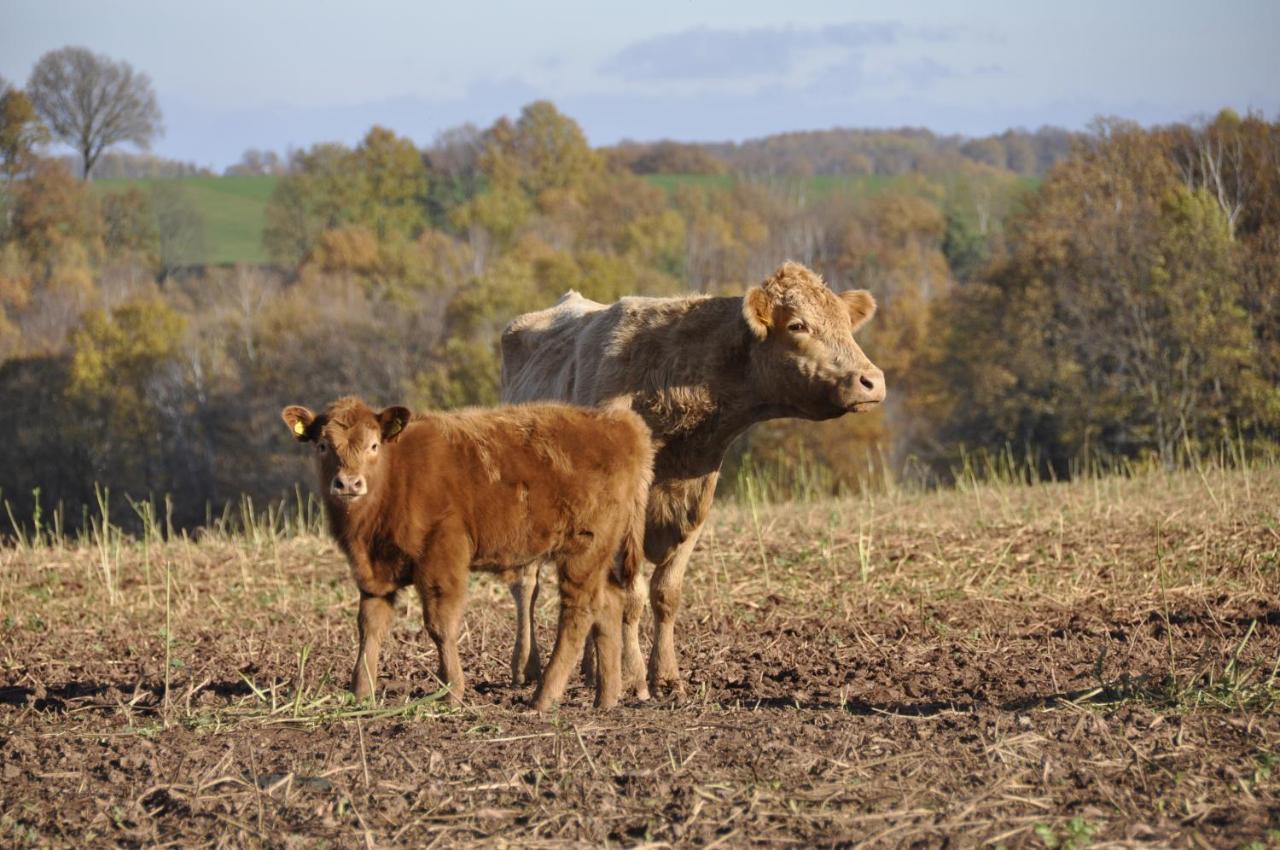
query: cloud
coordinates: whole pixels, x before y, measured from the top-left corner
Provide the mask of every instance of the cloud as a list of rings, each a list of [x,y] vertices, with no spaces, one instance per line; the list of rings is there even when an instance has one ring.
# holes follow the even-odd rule
[[[958,76],[957,72],[953,69],[943,65],[928,57],[918,59],[900,65],[899,72],[913,89],[922,89],[930,87],[936,82]]]
[[[851,22],[824,26],[818,32],[824,42],[844,47],[862,47],[892,44],[896,41],[903,29],[900,23],[888,21],[876,22]]]
[[[821,48],[852,49],[893,44],[903,28],[898,22],[851,22],[824,26],[819,28],[769,27],[735,30],[701,27],[655,36],[630,44],[601,64],[600,71],[628,80],[665,81],[712,80],[745,76],[777,75],[792,72],[804,51]]]

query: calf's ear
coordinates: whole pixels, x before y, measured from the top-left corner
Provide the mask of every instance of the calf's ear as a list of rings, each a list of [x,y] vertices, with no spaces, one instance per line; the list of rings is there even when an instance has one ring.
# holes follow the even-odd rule
[[[314,439],[314,434],[311,433],[311,428],[315,421],[316,417],[307,407],[292,405],[284,408],[281,415],[284,421],[293,435],[299,442],[303,442]]]
[[[846,307],[852,324],[852,328],[855,332],[868,322],[876,314],[877,306],[872,294],[865,290],[850,290],[839,294]]]
[[[393,440],[402,432],[409,422],[412,415],[410,410],[401,406],[387,407],[379,413],[377,417],[380,425],[383,442],[389,442]]]
[[[757,339],[762,340],[766,338],[773,319],[773,306],[770,297],[761,287],[752,287],[745,295],[743,301],[743,316],[750,330]]]

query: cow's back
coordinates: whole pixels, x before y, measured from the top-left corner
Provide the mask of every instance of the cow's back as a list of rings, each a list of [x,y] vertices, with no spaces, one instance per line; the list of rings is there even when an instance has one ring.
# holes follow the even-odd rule
[[[619,369],[619,361],[629,360],[624,351],[633,334],[633,326],[651,303],[658,303],[666,299],[628,297],[609,305],[599,304],[570,290],[552,308],[520,315],[507,326],[502,339],[502,400],[509,403],[549,400],[587,406],[615,406],[610,403],[635,391],[634,380]]]
[[[590,405],[593,401],[576,398],[575,391],[581,384],[576,352],[580,338],[594,324],[593,319],[606,307],[571,290],[561,297],[551,308],[519,315],[504,330],[502,337],[501,398],[504,403],[519,403],[542,400],[555,400]]]

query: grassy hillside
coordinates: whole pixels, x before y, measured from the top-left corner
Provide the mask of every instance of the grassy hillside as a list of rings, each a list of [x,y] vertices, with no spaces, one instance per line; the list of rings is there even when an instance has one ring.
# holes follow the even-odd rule
[[[402,593],[376,705],[355,705],[345,691],[353,661],[356,594],[343,559],[312,518],[286,513],[243,534],[138,540],[110,533],[0,548],[0,734],[6,746],[0,797],[0,846],[139,846],[167,842],[183,846],[490,847],[495,834],[516,846],[886,846],[1122,847],[1275,847],[1280,795],[1280,624],[1275,592],[1280,566],[1280,468],[1266,466],[1034,485],[973,485],[958,490],[786,504],[719,504],[693,556],[677,632],[686,693],[597,712],[576,678],[560,711],[539,717],[526,711],[530,690],[508,687],[513,615],[506,589],[488,575],[474,578],[460,652],[472,688],[462,709],[445,707],[415,594]],[[544,655],[551,642],[556,592],[547,587],[538,616]]]
[[[264,263],[268,260],[262,243],[266,206],[278,179],[272,176],[244,176],[240,177],[199,177],[171,179],[107,179],[94,182],[95,191],[106,193],[137,185],[147,190],[160,183],[176,184],[205,221],[205,264]],[[917,175],[886,176],[878,175],[838,175],[796,179],[779,177],[779,183],[797,186],[818,199],[838,192],[867,197],[891,190],[916,193],[936,184],[923,182]],[[733,175],[692,174],[682,175],[656,174],[645,177],[647,181],[670,192],[682,187],[730,189],[739,178]],[[1033,178],[1017,178],[1020,188],[1033,188],[1038,181]]]
[[[147,179],[140,180],[116,179],[95,181],[95,189],[101,192],[116,191],[133,185],[148,189],[161,182],[179,185],[182,192],[200,214],[205,224],[206,263],[215,264],[248,263],[264,263],[267,258],[262,242],[267,201],[275,187],[277,178],[269,176],[243,177],[196,177],[167,180]]]

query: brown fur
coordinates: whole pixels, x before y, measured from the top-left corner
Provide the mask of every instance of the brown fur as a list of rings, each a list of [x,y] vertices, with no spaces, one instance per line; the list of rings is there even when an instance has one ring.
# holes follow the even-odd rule
[[[422,599],[425,625],[439,652],[441,679],[450,687],[450,699],[460,702],[465,686],[456,645],[470,570],[510,573],[538,559],[552,560],[558,567],[561,609],[557,639],[548,671],[534,699],[540,711],[556,703],[590,629],[603,652],[596,699],[601,708],[615,704],[621,692],[620,659],[623,590],[639,573],[643,544],[644,509],[650,484],[653,453],[649,433],[640,417],[627,411],[586,410],[557,403],[413,416],[402,406],[375,412],[358,399],[343,397],[317,416],[301,406],[286,407],[281,414],[297,440],[316,445],[316,466],[332,536],[347,557],[360,594],[358,655],[352,686],[358,698],[371,696],[376,686],[380,646],[390,627],[397,591],[412,584]]]
[[[679,687],[673,631],[685,566],[711,504],[720,466],[730,442],[753,423],[781,417],[821,420],[872,407],[884,399],[884,378],[851,336],[875,314],[875,301],[865,290],[834,294],[819,276],[800,264],[788,262],[743,297],[625,298],[612,305],[597,304],[571,291],[551,308],[517,317],[503,333],[502,387],[504,401],[555,399],[586,405],[635,409],[651,427],[658,450],[647,514],[645,553],[656,566],[649,590],[655,616],[655,641],[647,675],[651,684]],[[515,681],[537,677],[538,660],[528,612],[536,585],[536,564],[513,585],[519,623],[512,665]],[[638,616],[643,607],[643,589],[637,583],[630,589],[625,616],[623,674],[642,697],[646,693],[638,646]]]

